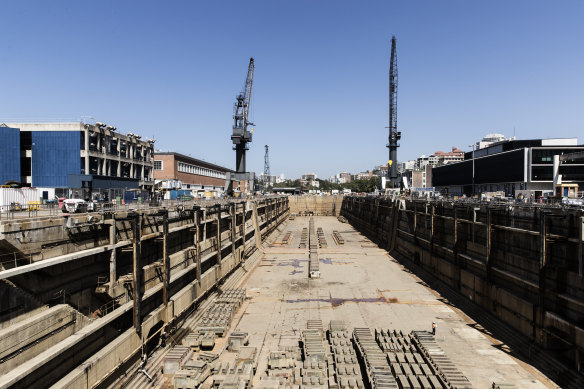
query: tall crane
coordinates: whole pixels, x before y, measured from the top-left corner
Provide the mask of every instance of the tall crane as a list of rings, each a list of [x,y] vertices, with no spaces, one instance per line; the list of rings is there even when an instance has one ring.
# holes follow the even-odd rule
[[[249,189],[253,190],[255,175],[253,172],[246,172],[246,151],[249,150],[248,143],[252,142],[252,135],[253,129],[250,131],[247,127],[255,125],[249,121],[249,113],[254,71],[254,59],[250,57],[245,83],[242,92],[237,95],[234,107],[234,121],[231,138],[233,144],[233,148],[236,152],[236,168],[234,173],[227,173],[226,177],[225,192],[230,196],[233,192],[233,181],[247,181]]]
[[[267,188],[270,184],[270,175],[269,156],[268,152],[269,150],[269,146],[265,144],[264,168],[264,187]]]
[[[392,182],[395,186],[398,182],[397,159],[397,149],[399,146],[398,142],[401,138],[401,132],[397,130],[397,95],[398,73],[397,65],[396,42],[395,36],[392,36],[391,51],[389,77],[389,141],[387,145],[389,149],[388,176],[388,181]]]
[[[233,132],[231,138],[234,145],[233,149],[236,151],[236,173],[246,173],[246,151],[250,148],[246,145],[252,141],[252,132],[248,130],[248,126],[253,126],[254,124],[248,121],[251,95],[253,82],[254,64],[254,59],[250,58],[247,75],[243,90],[236,98],[236,101],[234,111],[234,119]]]

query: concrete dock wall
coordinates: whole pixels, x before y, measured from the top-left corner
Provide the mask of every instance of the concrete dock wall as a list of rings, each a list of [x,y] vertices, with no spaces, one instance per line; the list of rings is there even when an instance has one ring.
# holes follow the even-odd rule
[[[90,322],[87,319],[68,305],[61,304],[50,308],[37,315],[33,316],[3,330],[0,330],[0,358],[3,362],[0,365],[0,375],[6,374],[14,368],[45,350],[51,345],[61,341],[78,331]]]
[[[132,363],[143,342],[158,334],[162,325],[171,323],[189,312],[197,301],[249,258],[261,242],[289,216],[287,197],[274,197],[250,202],[211,204],[207,207],[178,210],[169,221],[168,233],[164,233],[161,215],[148,214],[142,215],[140,243],[143,251],[138,285],[142,296],[134,301],[136,281],[126,271],[132,263],[132,225],[123,219],[125,215],[113,215],[117,232],[113,241],[111,234],[106,245],[97,247],[99,252],[87,251],[84,246],[71,257],[65,256],[36,261],[32,266],[26,263],[0,271],[0,276],[19,280],[19,285],[28,286],[28,281],[36,280],[35,288],[55,282],[75,272],[79,278],[89,277],[85,288],[96,288],[103,294],[121,290],[129,295],[113,306],[113,311],[100,311],[100,317],[92,317],[93,321],[79,332],[62,340],[53,337],[32,360],[27,361],[0,378],[0,388],[41,387],[52,385],[59,381],[62,387],[93,387],[125,367],[125,363]],[[96,284],[96,278],[88,263],[111,271],[113,262],[115,282],[104,285]],[[163,304],[163,282],[164,262],[161,257],[163,238],[168,242],[167,263],[169,275],[168,304]],[[7,277],[12,272],[17,272],[15,276]],[[136,319],[140,323],[137,331]],[[110,255],[115,250],[117,255]],[[78,280],[71,280],[72,285]],[[83,274],[88,270],[89,276]]]
[[[300,216],[310,214],[324,216],[339,216],[343,200],[343,196],[323,196],[305,195],[303,196],[289,196],[290,213],[295,214]]]
[[[356,228],[407,265],[411,264],[422,268],[447,285],[512,327],[525,336],[527,340],[564,356],[567,363],[576,369],[584,369],[584,259],[582,255],[584,215],[582,211],[547,207],[397,200],[351,196],[344,199],[341,213]]]

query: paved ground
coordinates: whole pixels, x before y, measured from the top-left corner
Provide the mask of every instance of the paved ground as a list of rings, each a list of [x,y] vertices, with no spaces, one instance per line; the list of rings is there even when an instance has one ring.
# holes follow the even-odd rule
[[[408,333],[413,330],[430,330],[433,320],[438,324],[437,341],[446,354],[470,381],[475,388],[490,388],[493,382],[514,384],[516,388],[534,388],[557,387],[536,370],[501,350],[506,347],[495,339],[488,338],[473,327],[474,322],[460,312],[443,302],[442,298],[381,249],[353,229],[350,225],[340,222],[334,217],[315,217],[315,228],[322,227],[329,247],[319,250],[321,278],[308,279],[308,249],[298,249],[303,226],[308,228],[309,217],[299,217],[289,223],[264,251],[265,253],[253,271],[244,278],[241,286],[247,289],[247,298],[234,317],[231,330],[247,332],[250,337],[249,345],[259,350],[258,367],[253,384],[258,384],[260,377],[266,369],[268,353],[284,346],[297,346],[302,329],[306,328],[306,320],[321,319],[326,329],[330,320],[344,320],[351,331],[353,327],[396,329]],[[170,388],[170,381],[159,373],[159,363],[168,349],[159,351],[158,364],[147,365],[147,370],[156,377],[152,384],[147,384],[145,377],[138,375],[128,388],[148,386],[162,388]],[[219,338],[213,351],[221,354],[220,361],[233,360],[235,353],[224,352],[227,338]],[[343,246],[336,245],[332,237],[333,230],[339,231],[345,242]],[[292,232],[292,239],[288,245],[279,244],[287,232]],[[208,388],[211,384],[206,381],[203,387]]]
[[[298,249],[302,227],[308,227],[308,217],[299,217],[289,223],[284,232],[290,231],[294,234],[291,243],[285,246],[273,245],[267,248],[263,259],[245,284],[251,298],[242,306],[240,320],[236,329],[250,333],[250,346],[261,348],[258,372],[262,371],[267,353],[278,348],[278,344],[297,341],[308,319],[320,319],[326,327],[330,320],[344,320],[351,327],[389,328],[410,332],[412,330],[430,330],[432,320],[438,324],[437,339],[439,344],[448,356],[477,388],[489,388],[493,381],[515,384],[516,388],[556,387],[532,368],[524,366],[512,357],[500,350],[480,332],[470,326],[464,316],[456,312],[385,252],[369,241],[347,224],[341,223],[334,217],[315,217],[315,227],[323,227],[329,248],[319,250],[321,279],[308,279],[307,251]],[[345,240],[344,246],[337,246],[331,235],[333,230],[339,231]]]

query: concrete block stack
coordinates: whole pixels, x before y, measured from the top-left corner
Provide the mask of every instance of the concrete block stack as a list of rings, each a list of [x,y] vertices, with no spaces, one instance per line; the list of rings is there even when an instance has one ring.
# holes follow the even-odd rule
[[[314,226],[314,221],[312,216],[309,221],[309,278],[319,278],[320,276],[319,266],[318,249],[318,241]]]
[[[228,289],[222,292],[211,306],[207,310],[203,315],[196,328],[196,332],[202,335],[209,333],[220,336],[223,336],[230,327],[233,316],[245,299],[246,295],[246,290],[243,288],[238,288],[234,289]]]
[[[361,370],[359,364],[355,350],[351,340],[351,334],[346,329],[343,321],[331,321],[329,332],[329,342],[331,346],[333,360],[334,370],[336,377],[335,384],[338,389],[360,389],[364,388]]]
[[[163,373],[166,375],[173,375],[176,371],[181,370],[185,362],[191,359],[192,352],[189,347],[184,346],[180,345],[174,347],[168,352],[164,358],[163,367]]]
[[[204,361],[208,363],[212,363],[213,362],[219,358],[219,355],[215,353],[211,352],[202,352],[198,355],[197,360],[199,360]]]
[[[246,288],[231,288],[223,291],[218,297],[215,302],[215,304],[235,304],[238,309],[246,298]]]
[[[257,364],[257,348],[253,347],[241,347],[239,352],[235,360],[231,362],[218,363],[213,367],[211,380],[212,382],[212,387],[216,389],[245,389],[250,388]]]
[[[244,389],[249,387],[254,374],[252,364],[247,364],[239,363],[235,362],[225,362],[216,364],[212,371],[212,387],[216,389]]]
[[[308,248],[307,247],[308,239],[308,230],[307,228],[303,228],[301,234],[299,246],[299,248],[304,249]]]
[[[228,351],[237,352],[244,346],[248,344],[249,340],[249,336],[247,333],[243,332],[232,332],[228,337]]]
[[[195,332],[190,332],[182,339],[181,344],[181,345],[189,347],[192,351],[196,351],[200,350],[202,336],[199,334]]]
[[[376,339],[381,349],[385,352],[393,374],[398,382],[402,387],[421,388],[441,388],[445,387],[445,383],[441,377],[437,375],[436,370],[418,350],[415,344],[416,340],[412,338],[410,334],[403,334],[401,330],[385,329],[377,329],[375,332]]]
[[[300,349],[297,347],[289,346],[291,347],[285,347],[280,350],[269,353],[268,362],[267,376],[262,378],[262,385],[259,387],[268,387],[275,382],[277,383],[277,387],[284,388],[298,388],[302,381],[301,374],[302,363]]]
[[[224,335],[230,326],[234,314],[236,309],[236,304],[217,304],[215,303],[208,308],[197,325],[196,330],[198,333],[203,335],[209,333],[220,336]]]
[[[318,227],[317,229],[317,233],[318,243],[320,248],[326,248],[328,247],[325,235],[323,230],[322,227]]]
[[[239,351],[236,358],[236,364],[251,365],[255,374],[257,367],[258,362],[257,360],[258,352],[256,347],[240,347]]]
[[[292,239],[292,232],[288,231],[284,234],[281,244],[284,245],[288,245]]]
[[[211,369],[206,362],[198,360],[189,360],[183,364],[182,369],[175,372],[173,379],[173,385],[174,389],[196,388],[201,384],[209,377]]]
[[[324,337],[324,332],[321,320],[308,320],[306,329],[302,331],[302,341],[304,361],[301,373],[302,377],[302,388],[311,389],[328,389],[329,385],[329,352],[330,348]]]
[[[437,344],[433,335],[425,331],[412,331],[411,338],[415,341],[415,345],[419,352],[432,367],[435,372],[437,377],[445,384],[444,387],[464,389],[468,389],[472,388],[470,381],[462,373],[450,360],[438,344]]]
[[[382,389],[398,388],[398,385],[392,373],[385,354],[381,349],[375,340],[371,331],[369,328],[355,328],[353,332],[353,339],[358,352],[359,357],[362,361],[363,366],[365,367],[368,384],[371,389]]]
[[[379,345],[384,352],[415,352],[416,350],[412,343],[411,337],[407,334],[404,335],[401,330],[385,329],[375,329],[375,335],[376,339]]]
[[[333,238],[333,239],[337,245],[344,245],[345,242],[344,239],[337,230],[334,230],[332,234]]]
[[[306,389],[329,389],[329,379],[328,374],[327,365],[326,361],[305,360],[303,364],[301,375],[301,388]]]

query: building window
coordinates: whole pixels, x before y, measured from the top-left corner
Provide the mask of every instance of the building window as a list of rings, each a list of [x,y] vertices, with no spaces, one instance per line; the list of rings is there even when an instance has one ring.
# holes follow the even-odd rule
[[[154,170],[163,170],[163,161],[159,160],[155,160],[154,163]]]
[[[545,163],[553,163],[553,155],[555,154],[559,154],[553,150],[537,149],[533,149],[532,154],[532,163],[536,164]]]
[[[225,173],[210,169],[198,167],[190,164],[179,162],[178,165],[178,171],[180,172],[199,175],[216,178],[220,178],[224,179],[227,175]],[[154,161],[155,166],[155,170],[157,170],[157,162],[163,162],[161,161]]]
[[[532,178],[531,176],[532,181],[552,181],[553,179],[553,170],[552,166],[533,166],[532,169]]]

